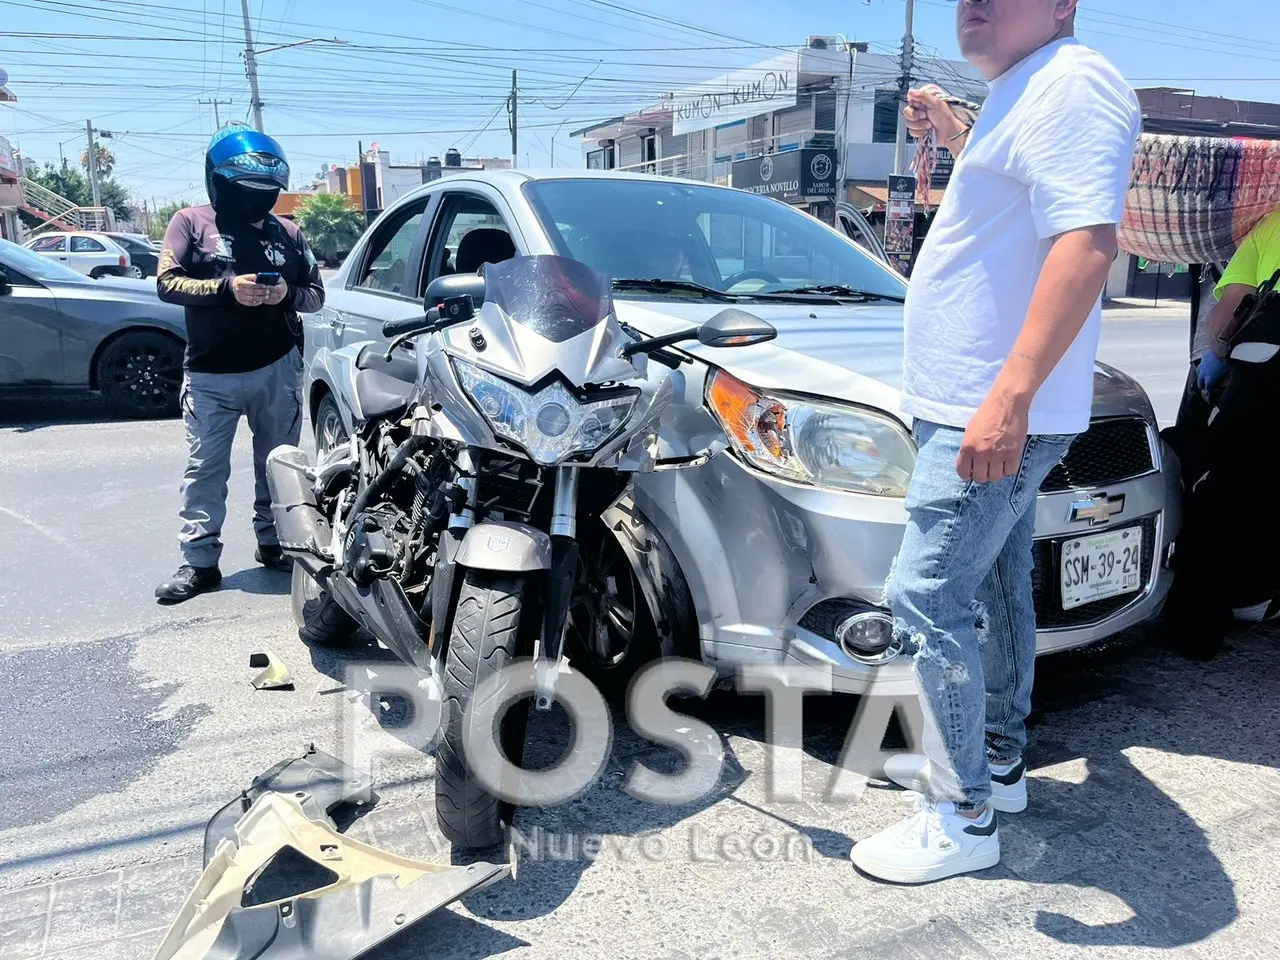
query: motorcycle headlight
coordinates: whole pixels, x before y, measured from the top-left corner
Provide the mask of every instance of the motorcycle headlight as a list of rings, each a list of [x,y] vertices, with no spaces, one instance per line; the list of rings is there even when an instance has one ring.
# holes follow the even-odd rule
[[[707,390],[707,403],[725,430],[735,452],[748,463],[764,471],[797,482],[844,491],[888,497],[904,497],[915,461],[915,447],[902,425],[886,416],[838,403],[796,398],[783,398],[763,393],[722,372],[716,373]]]
[[[536,463],[546,466],[556,465],[573,454],[593,452],[615,437],[631,415],[639,393],[631,392],[601,401],[581,402],[558,381],[533,394],[463,360],[454,360],[461,383],[497,435],[520,445]]]

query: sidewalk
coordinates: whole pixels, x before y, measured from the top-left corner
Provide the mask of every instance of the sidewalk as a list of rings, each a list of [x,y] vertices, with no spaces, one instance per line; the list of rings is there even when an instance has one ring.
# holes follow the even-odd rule
[[[1104,316],[1117,318],[1126,317],[1140,317],[1150,319],[1185,319],[1189,324],[1191,304],[1189,298],[1161,298],[1158,302],[1148,299],[1127,297],[1104,300],[1103,305]]]

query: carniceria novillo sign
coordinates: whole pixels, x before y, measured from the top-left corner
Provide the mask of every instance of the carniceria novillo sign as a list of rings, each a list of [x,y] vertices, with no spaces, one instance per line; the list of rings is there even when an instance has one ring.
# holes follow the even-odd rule
[[[749,118],[766,112],[794,107],[797,103],[798,54],[790,53],[751,67],[724,75],[675,95],[672,104],[673,134],[689,133]]]

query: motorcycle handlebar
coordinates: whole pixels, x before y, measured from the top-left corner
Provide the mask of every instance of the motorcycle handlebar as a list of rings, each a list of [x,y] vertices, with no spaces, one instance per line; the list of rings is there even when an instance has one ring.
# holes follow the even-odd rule
[[[382,329],[383,336],[390,339],[403,335],[430,331],[440,320],[440,308],[431,308],[422,316],[384,322]]]

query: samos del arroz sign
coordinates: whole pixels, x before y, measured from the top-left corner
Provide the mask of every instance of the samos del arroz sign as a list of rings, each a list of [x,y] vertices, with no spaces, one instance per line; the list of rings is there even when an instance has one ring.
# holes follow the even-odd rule
[[[787,54],[749,68],[727,74],[676,95],[672,102],[673,135],[698,131],[749,118],[766,112],[794,107],[797,103],[798,59],[796,54]]]

